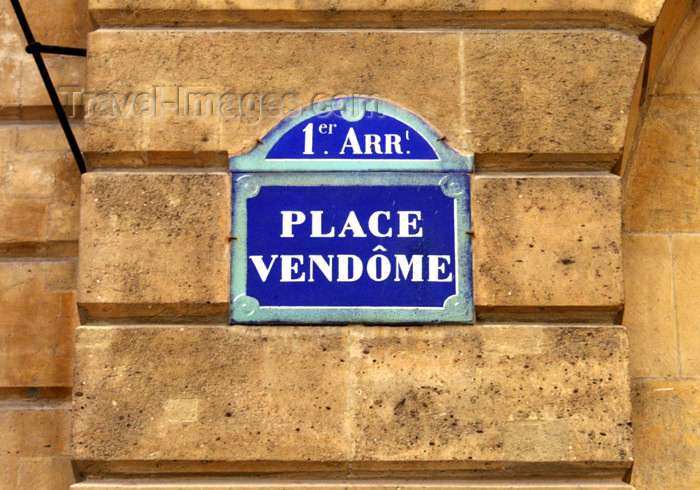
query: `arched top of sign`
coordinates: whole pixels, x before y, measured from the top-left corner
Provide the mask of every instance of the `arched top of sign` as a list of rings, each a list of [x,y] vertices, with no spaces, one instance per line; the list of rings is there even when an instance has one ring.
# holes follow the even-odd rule
[[[261,142],[250,153],[230,158],[230,170],[237,172],[335,171],[445,171],[471,172],[473,168],[473,155],[462,155],[447,145],[437,132],[428,124],[416,115],[392,103],[376,98],[349,97],[323,101],[302,108],[287,117],[263,138]]]

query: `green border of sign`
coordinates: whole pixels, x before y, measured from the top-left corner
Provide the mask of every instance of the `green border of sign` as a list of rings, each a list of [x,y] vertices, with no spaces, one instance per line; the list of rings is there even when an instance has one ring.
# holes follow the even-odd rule
[[[473,303],[470,205],[470,184],[469,175],[464,173],[414,173],[408,172],[366,173],[358,182],[358,174],[349,172],[320,173],[253,173],[233,175],[232,261],[231,274],[231,321],[238,323],[265,323],[269,324],[290,323],[296,324],[361,323],[390,323],[394,324],[451,322],[472,323],[474,318]],[[442,308],[410,307],[406,308],[378,307],[261,307],[256,299],[246,295],[248,259],[247,246],[247,200],[255,197],[263,186],[358,186],[439,186],[444,194],[454,199],[456,256],[456,280],[457,294],[447,298]]]

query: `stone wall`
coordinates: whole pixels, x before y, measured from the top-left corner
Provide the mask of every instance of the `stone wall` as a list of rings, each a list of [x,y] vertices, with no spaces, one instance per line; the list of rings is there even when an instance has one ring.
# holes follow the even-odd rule
[[[630,342],[630,372],[633,382],[633,414],[635,437],[635,464],[631,482],[639,488],[695,488],[700,486],[700,454],[698,406],[700,402],[700,302],[700,64],[700,3],[691,1],[667,2],[654,32],[647,89],[636,138],[625,174],[623,218],[624,232],[626,306],[623,324],[628,327]]]
[[[623,10],[599,6],[584,14],[568,6],[487,2],[461,7],[439,2],[411,8],[402,3],[346,5],[241,3],[233,10],[217,2],[130,3],[98,1],[89,4],[99,28],[88,36],[88,93],[110,94],[150,93],[189,106],[180,92],[291,93],[305,106],[318,94],[370,94],[394,101],[428,120],[455,150],[477,154],[472,198],[476,326],[392,327],[362,326],[249,327],[228,325],[231,185],[226,157],[249,151],[280,117],[203,117],[156,109],[147,117],[136,111],[86,105],[85,151],[92,171],[83,178],[78,298],[82,322],[76,340],[73,459],[83,482],[75,488],[143,487],[144,474],[188,488],[200,488],[207,477],[217,477],[211,488],[246,487],[240,478],[256,478],[261,486],[286,488],[295,480],[333,488],[379,485],[470,485],[485,478],[509,486],[547,479],[546,486],[619,488],[632,463],[630,394],[626,330],[614,324],[624,304],[621,246],[621,179],[611,172],[621,158],[646,48],[635,36],[651,23],[637,4]],[[533,18],[550,29],[521,30]],[[508,21],[490,30],[501,12]]]
[[[70,416],[75,328],[79,323],[76,301],[76,276],[78,247],[80,175],[58,123],[32,56],[24,52],[25,41],[9,1],[0,4],[0,63],[0,244],[0,489],[46,489],[65,490],[75,481],[70,460]],[[90,27],[85,0],[71,0],[59,2],[22,1],[37,40],[44,43],[85,48]],[[85,58],[46,56],[46,62],[56,85],[84,85],[86,67]],[[83,140],[80,119],[74,121],[78,137]]]
[[[697,3],[670,2],[661,13],[650,53],[638,37],[656,23],[662,0],[403,2],[303,0],[299,2],[90,0],[89,7],[83,2],[63,1],[49,11],[43,2],[25,1],[28,17],[40,42],[88,47],[88,59],[52,58],[48,66],[58,85],[84,88],[85,126],[75,123],[91,171],[80,179],[8,6],[4,6],[3,76],[12,89],[1,94],[0,227],[0,330],[5,346],[0,361],[2,488],[68,488],[80,489],[413,488],[630,488],[633,421],[636,459],[631,482],[639,488],[691,487],[697,484],[695,346],[698,208],[697,33]],[[428,120],[456,150],[476,153],[472,200],[476,326],[228,326],[230,259],[230,184],[226,157],[250,150],[280,119],[263,114],[269,107],[231,118],[120,110],[96,97],[103,93],[128,106],[129,94],[158,92],[167,101],[177,100],[183,87],[193,93],[294,93],[304,105],[316,94],[373,94],[399,104]],[[69,399],[73,392],[72,455],[68,449]]]

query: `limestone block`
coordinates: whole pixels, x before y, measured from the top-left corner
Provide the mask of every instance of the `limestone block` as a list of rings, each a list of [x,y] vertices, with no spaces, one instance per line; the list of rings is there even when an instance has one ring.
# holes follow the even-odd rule
[[[625,188],[623,222],[626,231],[700,231],[700,175],[698,171],[698,160],[700,156],[700,144],[698,138],[700,130],[700,99],[692,97],[652,97],[637,138],[637,144],[632,153]]]
[[[92,172],[83,177],[78,301],[89,317],[140,317],[144,316],[207,317],[228,318],[230,256],[229,247],[231,182],[228,173],[190,173],[180,172],[152,173]]]
[[[665,380],[638,380],[633,385],[633,414],[635,454],[635,461],[631,484],[639,489],[650,489],[659,490],[700,487],[700,405],[700,381],[696,380],[669,381]]]
[[[79,323],[76,304],[75,283],[75,260],[29,261],[16,261],[0,262],[0,387],[72,386],[73,341],[75,329]]]
[[[338,482],[308,483],[296,481],[268,481],[251,483],[241,482],[222,482],[202,481],[197,483],[150,482],[82,482],[71,486],[71,490],[258,490],[262,489],[283,490],[460,490],[594,490],[631,490],[632,486],[622,483],[606,483],[577,481],[551,482],[494,481],[486,483],[466,482],[427,482],[407,481],[395,482],[376,481],[368,482],[347,480]]]
[[[693,61],[693,56],[697,57],[697,53],[692,51],[697,50],[698,34],[698,16],[699,12],[696,0],[677,0],[672,2],[665,2],[664,7],[660,12],[653,32],[652,47],[649,58],[648,81],[648,90],[650,94],[686,93],[692,93],[697,87],[697,79],[692,78],[696,67],[685,63]]]
[[[53,242],[74,240],[78,239],[80,174],[58,123],[11,126],[5,128],[6,135],[12,133],[14,138],[6,143],[0,150],[0,226],[0,244],[10,244],[33,242]],[[76,136],[82,140],[82,131],[76,130]]]
[[[546,472],[548,477],[565,472],[590,475],[602,471],[620,478],[630,463],[630,414],[626,335],[622,327],[545,327],[541,326],[323,327],[159,326],[81,326],[78,334],[74,405],[73,457],[88,474],[103,465],[129,464],[129,472],[160,461],[158,471],[278,471],[282,468],[315,470],[330,467],[343,471],[350,462],[354,471],[440,469],[451,472],[481,468],[491,475]],[[505,469],[515,459],[519,465]]]
[[[135,154],[143,159],[143,152],[226,152],[233,155],[247,151],[290,110],[336,95],[374,95],[398,103],[426,119],[458,150],[493,156],[506,153],[526,160],[532,154],[564,156],[582,161],[607,159],[609,168],[622,149],[629,109],[645,46],[633,37],[600,30],[561,31],[449,31],[375,30],[277,31],[243,30],[214,31],[160,30],[102,30],[90,34],[89,91],[107,97],[105,103],[86,111],[87,151],[96,166],[106,166],[105,154],[120,159],[116,166],[134,165]],[[143,114],[128,104],[117,111],[109,100],[132,101],[142,92],[157,100]],[[285,101],[281,110],[266,96],[276,96]],[[226,94],[233,94],[235,102],[226,107]],[[173,101],[173,105],[162,108],[159,101]],[[207,98],[212,109],[206,116]]]
[[[179,85],[180,114],[188,107],[188,117],[176,116],[174,112],[163,111],[164,116],[105,119],[90,110],[89,116],[87,152],[180,151],[187,152],[217,150],[234,154],[246,151],[280,120],[279,111],[268,111],[260,101],[269,94],[285,97],[285,107],[295,109],[327,96],[381,94],[418,112],[456,143],[461,139],[460,115],[459,34],[452,32],[423,33],[336,31],[305,32],[291,31],[199,31],[98,31],[90,35],[91,92],[151,92],[155,84],[162,88],[165,100],[175,100]],[[244,103],[243,107],[217,117],[197,115],[197,101],[208,93],[217,95],[231,93]],[[138,69],[129,59],[142,59]],[[117,130],[115,134],[110,129],[115,119]],[[129,126],[134,119],[138,119],[134,127]]]
[[[465,31],[464,36],[464,125],[467,130],[465,148],[473,149],[476,153],[555,154],[617,154],[622,152],[630,107],[645,48],[637,41],[618,33],[599,31],[551,31],[491,32]]]
[[[700,300],[698,296],[700,289],[700,235],[674,235],[673,241],[674,281],[675,289],[681,364],[683,375],[689,377],[700,377]]]
[[[0,409],[0,470],[0,487],[7,490],[43,489],[50,490],[65,490],[74,482],[69,453],[70,419],[69,412],[70,404],[52,402],[47,404],[29,404],[3,405]]]
[[[633,378],[642,377],[667,377],[680,375],[677,343],[676,326],[673,292],[673,279],[671,259],[671,242],[669,237],[664,235],[632,235],[624,234],[623,239],[623,262],[625,293],[625,307],[623,323],[628,329],[630,348],[630,373]]]
[[[623,301],[623,289],[621,263],[620,200],[620,179],[610,174],[564,175],[493,174],[473,177],[472,207],[475,304],[482,314],[492,310],[514,311],[543,310],[585,310],[618,311]]]
[[[160,25],[191,24],[204,25],[274,23],[283,24],[348,25],[394,25],[469,22],[498,19],[512,21],[517,20],[561,22],[582,19],[603,24],[629,24],[646,26],[654,24],[662,5],[663,0],[637,0],[621,2],[613,0],[510,0],[479,0],[458,3],[442,0],[415,2],[405,0],[373,1],[359,0],[336,3],[329,0],[309,0],[293,2],[242,0],[233,1],[219,0],[200,1],[195,5],[185,0],[132,0],[126,3],[115,0],[94,0],[90,2],[90,12],[100,25]]]
[[[669,65],[660,76],[655,92],[664,95],[700,95],[700,12],[690,16],[694,20],[687,28],[688,32],[683,32],[684,36],[679,45],[673,59],[668,61]]]
[[[2,68],[0,72],[0,83],[3,88],[0,98],[0,115],[6,115],[30,118],[37,117],[49,117],[53,115],[53,109],[31,54],[25,52],[26,41],[17,22],[15,14],[9,2],[4,2],[0,7],[1,30],[4,42],[0,46],[0,56]],[[74,47],[86,47],[87,32],[91,29],[87,8],[87,0],[71,0],[59,2],[45,2],[40,0],[22,1],[22,6],[37,41],[46,44]],[[67,85],[84,86],[86,62],[84,58],[52,55],[44,55],[49,73],[55,86]]]

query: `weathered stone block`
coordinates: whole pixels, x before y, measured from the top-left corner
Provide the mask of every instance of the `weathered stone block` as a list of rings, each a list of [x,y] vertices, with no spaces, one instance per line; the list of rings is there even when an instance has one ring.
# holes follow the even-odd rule
[[[69,412],[70,404],[52,402],[48,404],[25,404],[5,405],[0,408],[0,470],[0,487],[7,490],[43,489],[50,490],[65,490],[74,482],[69,453],[70,419]]]
[[[635,235],[624,234],[623,239],[623,263],[625,290],[625,307],[623,323],[628,329],[630,348],[630,373],[633,378],[642,377],[657,377],[680,376],[679,365],[673,292],[673,281],[670,238],[665,235]]]
[[[494,476],[500,471],[557,474],[568,471],[579,474],[603,471],[620,477],[630,463],[630,415],[626,336],[623,327],[460,326],[420,327],[313,327],[161,326],[81,327],[78,334],[74,411],[73,456],[88,473],[110,464],[132,472],[159,461],[175,471],[278,471],[282,468],[345,468],[350,462],[354,472],[392,469],[409,471],[424,468],[456,471],[481,469]],[[513,456],[516,450],[518,467],[505,470]]]
[[[57,123],[12,126],[5,128],[6,133],[13,136],[0,150],[0,236],[0,244],[10,244],[33,242],[50,242],[78,240],[80,174],[63,134]],[[77,130],[76,134],[80,139],[82,132]]]
[[[279,111],[266,110],[261,100],[266,94],[295,95],[285,98],[287,108],[296,108],[327,96],[362,94],[380,94],[419,112],[453,140],[460,141],[459,34],[454,32],[423,33],[336,31],[332,32],[254,31],[201,32],[171,31],[98,31],[90,35],[92,76],[88,84],[92,91],[152,91],[154,85],[161,85],[166,100],[174,100],[177,86],[182,86],[180,113],[186,104],[190,113],[173,125],[174,112],[163,111],[166,117],[143,118],[133,115],[118,122],[117,135],[111,132],[111,121],[100,121],[98,128],[92,124],[101,118],[96,114],[89,114],[87,151],[91,152],[176,151],[188,152],[218,150],[236,154],[251,149],[259,138],[272,128],[280,119]],[[216,96],[231,92],[241,100],[249,93],[242,108],[235,103],[236,110],[217,117],[196,115],[198,103],[202,112],[202,93]],[[131,63],[132,55],[142,60],[141,67],[153,67],[148,74]],[[132,138],[137,131],[151,136],[142,140]],[[132,129],[128,124],[132,119],[140,119]],[[443,55],[438,61],[434,56],[437,51]],[[226,63],[216,61],[224,55]]]
[[[442,0],[424,2],[388,1],[355,1],[338,4],[328,0],[312,0],[290,3],[286,2],[242,0],[235,1],[217,0],[199,1],[195,7],[185,0],[168,0],[132,1],[127,4],[114,0],[94,0],[90,2],[90,12],[100,25],[172,25],[271,24],[356,25],[362,26],[373,25],[454,24],[494,20],[520,21],[570,24],[575,21],[649,26],[655,22],[662,5],[662,0],[639,0],[620,2],[613,0],[579,0],[575,1],[557,0],[480,0],[458,3]]]
[[[652,46],[649,58],[648,81],[648,90],[650,94],[688,94],[699,93],[698,76],[700,76],[695,65],[699,62],[697,50],[700,39],[700,25],[698,21],[698,10],[696,0],[678,0],[671,2],[664,2],[664,7],[659,14],[653,33]]]
[[[637,138],[637,144],[631,156],[625,187],[623,223],[626,231],[700,231],[700,175],[698,171],[698,160],[700,156],[700,144],[697,136],[700,131],[700,98],[688,97],[654,97],[649,100],[649,105]]]
[[[639,489],[650,489],[659,490],[700,487],[700,436],[700,381],[696,380],[637,380],[633,387],[633,414],[635,454],[635,461],[631,484]]]
[[[623,289],[621,263],[620,198],[620,179],[612,175],[602,174],[571,176],[498,174],[474,177],[472,199],[473,224],[474,286],[477,314],[501,311],[557,311],[579,310],[600,311],[607,315],[620,309],[623,301]]]
[[[467,31],[463,33],[464,126],[467,130],[464,147],[478,153],[508,153],[523,154],[529,158],[531,153],[576,154],[597,154],[603,156],[622,152],[632,98],[645,48],[637,41],[618,33],[602,31],[559,31],[489,32]]]
[[[82,195],[80,267],[78,285],[78,300],[88,317],[212,317],[224,319],[228,316],[230,256],[229,252],[231,191],[230,176],[226,173],[136,173],[111,172],[87,174],[83,179]]]
[[[75,262],[70,260],[41,262],[29,261],[0,262],[0,387],[32,386],[72,386],[73,339],[75,329],[79,323],[75,296]]]
[[[679,346],[680,350],[682,374],[688,377],[700,377],[700,300],[698,296],[700,289],[700,235],[674,235],[673,241],[674,281],[675,285]]]
[[[7,115],[15,117],[55,117],[51,103],[32,56],[24,51],[26,42],[9,1],[0,5],[0,30],[3,35],[3,42],[0,46],[0,56],[1,62],[0,80],[3,90],[0,94],[0,115]],[[85,47],[88,32],[91,27],[87,9],[87,0],[73,0],[58,2],[46,2],[35,0],[22,2],[22,6],[37,41],[45,44],[75,47]],[[57,87],[63,85],[84,86],[86,62],[84,58],[48,55],[43,55],[53,82]]]
[[[688,19],[690,24],[687,28],[689,32],[681,32],[682,40],[676,48],[677,52],[673,53],[674,57],[668,60],[669,66],[658,82],[655,92],[659,94],[686,95],[700,95],[700,13],[691,14]]]
[[[90,34],[90,92],[118,95],[121,101],[141,92],[153,94],[157,85],[163,95],[159,100],[180,100],[177,114],[173,104],[162,110],[158,100],[148,117],[129,109],[102,112],[91,109],[86,116],[87,150],[95,166],[109,166],[107,155],[115,156],[116,166],[133,165],[157,152],[226,152],[234,155],[248,150],[289,111],[279,110],[264,96],[275,93],[289,110],[335,95],[375,95],[407,107],[435,126],[456,149],[485,155],[516,154],[526,161],[529,154],[574,155],[581,161],[604,159],[612,166],[612,158],[622,150],[629,109],[644,50],[643,44],[630,36],[595,30],[573,31],[366,31],[344,30],[322,31],[248,31],[105,30]],[[219,116],[195,115],[206,112],[206,95]],[[228,92],[238,103],[224,104]]]

